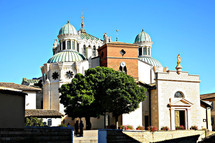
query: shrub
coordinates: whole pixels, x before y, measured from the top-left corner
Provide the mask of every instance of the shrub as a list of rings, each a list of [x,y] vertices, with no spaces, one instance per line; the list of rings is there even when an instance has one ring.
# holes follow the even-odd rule
[[[128,130],[133,130],[133,126],[131,125],[123,125],[119,128],[121,129]]]
[[[194,130],[198,130],[198,126],[191,126],[191,128],[189,129]]]
[[[26,118],[26,122],[25,126],[36,126],[43,127],[44,125],[42,119],[38,119],[37,117],[28,117],[30,118]]]
[[[169,129],[169,127],[165,126],[160,129],[163,131],[168,131]]]
[[[64,124],[60,124],[60,125],[57,126],[59,127],[66,127],[68,126]]]
[[[155,126],[149,126],[148,129],[149,131],[154,132],[158,130],[159,129]]]
[[[143,126],[139,126],[135,129],[138,130],[144,130],[146,128]]]
[[[184,130],[186,128],[182,125],[178,126],[176,126],[176,130]]]

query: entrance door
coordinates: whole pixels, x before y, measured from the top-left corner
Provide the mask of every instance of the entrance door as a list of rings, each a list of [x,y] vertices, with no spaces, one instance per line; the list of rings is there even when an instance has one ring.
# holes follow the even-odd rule
[[[183,110],[176,110],[175,113],[175,126],[179,126],[183,125],[185,128],[185,111]]]

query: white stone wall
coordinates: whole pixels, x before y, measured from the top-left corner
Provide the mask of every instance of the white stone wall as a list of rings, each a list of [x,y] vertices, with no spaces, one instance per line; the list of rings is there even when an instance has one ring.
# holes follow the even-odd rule
[[[188,73],[187,72],[183,72],[179,75],[174,71],[169,71],[171,72],[163,73],[157,73],[157,80],[158,100],[158,109],[159,119],[158,117],[159,123],[159,128],[163,127],[164,126],[170,126],[170,108],[166,106],[170,103],[170,97],[171,99],[171,103],[173,103],[179,100],[179,98],[175,98],[174,96],[177,91],[181,91],[184,95],[184,99],[185,99],[191,102],[191,107],[177,107],[171,108],[172,110],[172,128],[174,131],[175,127],[174,110],[187,110],[188,125],[188,129],[193,125],[201,126],[201,122],[200,101],[199,76],[188,75]]]
[[[151,83],[151,78],[153,77],[150,76],[151,74],[152,65],[151,67],[150,65],[143,62],[139,60],[138,61],[138,72],[139,76],[138,74],[139,78],[139,81],[149,84]],[[152,74],[154,74],[153,72]]]
[[[141,127],[142,125],[142,115],[143,117],[142,112],[142,103],[140,103],[139,106],[139,108],[138,108],[134,111],[127,114],[123,114],[122,117],[122,125],[133,125],[134,129],[136,129],[136,127],[140,125]]]
[[[86,59],[85,61],[79,62],[69,62],[53,63],[49,64],[49,63],[44,64],[44,65],[41,69],[44,76],[43,87],[43,103],[44,109],[51,109],[59,111],[64,114],[64,106],[60,104],[60,98],[59,89],[62,85],[63,84],[71,83],[72,79],[75,75],[75,74],[80,73],[84,74],[84,71],[88,69],[89,67],[89,63]],[[67,71],[68,73],[69,71],[73,72],[73,76],[72,78],[68,78],[66,75]],[[53,79],[53,77],[52,76],[54,72],[56,72],[60,75],[59,76],[57,79]]]
[[[42,121],[46,123],[47,126],[48,124],[48,119],[51,119],[52,121],[52,125],[50,126],[54,127],[52,126],[57,126],[61,124],[61,118],[41,118],[44,120]]]
[[[26,94],[25,103],[25,109],[36,109],[36,91],[26,91],[24,92],[28,94],[27,96]]]

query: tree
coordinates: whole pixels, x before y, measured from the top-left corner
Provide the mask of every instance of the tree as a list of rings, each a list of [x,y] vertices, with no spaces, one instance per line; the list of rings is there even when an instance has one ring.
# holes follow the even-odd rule
[[[94,87],[95,93],[95,102],[102,111],[103,113],[107,112],[111,112],[115,118],[116,126],[118,129],[118,117],[124,113],[128,113],[133,111],[137,108],[139,107],[139,103],[143,101],[145,98],[145,88],[141,87],[138,86],[133,78],[125,73],[116,71],[110,68],[102,67],[97,67],[94,69],[90,69],[86,71],[86,75],[85,76],[87,77],[92,76],[91,80],[95,84],[91,87]]]
[[[59,102],[63,103],[66,108],[65,112],[71,117],[81,117],[85,116],[86,120],[90,117],[95,117],[100,115],[104,115],[107,112],[111,112],[115,118],[116,124],[118,129],[118,118],[121,114],[130,112],[134,110],[139,107],[139,103],[145,99],[145,88],[137,86],[136,82],[132,77],[121,72],[116,71],[110,68],[102,67],[97,67],[95,68],[91,68],[85,71],[85,77],[81,74],[77,74],[73,80],[71,84],[63,85],[60,89],[61,97],[60,95],[61,101]]]
[[[94,110],[92,105],[91,105],[94,101],[95,100],[93,90],[92,91],[90,85],[86,80],[86,79],[83,75],[79,73],[78,75],[77,73],[73,79],[71,84],[66,84],[62,85],[59,91],[61,94],[60,98],[60,102],[66,107],[65,112],[68,116],[73,118],[73,119],[78,117],[81,118],[85,116],[87,129],[89,129],[91,128],[90,117],[95,117],[96,115],[96,113],[92,110]]]

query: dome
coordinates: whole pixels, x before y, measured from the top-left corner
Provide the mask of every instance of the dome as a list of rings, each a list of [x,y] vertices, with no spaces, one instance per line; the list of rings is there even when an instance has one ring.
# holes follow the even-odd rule
[[[75,51],[69,50],[65,50],[63,51],[58,53],[53,56],[49,59],[47,63],[51,63],[62,62],[74,62],[81,61],[85,60],[85,57],[81,54]]]
[[[162,64],[157,60],[150,56],[140,56],[138,59],[149,64],[153,66],[162,67]]]
[[[59,35],[62,34],[76,34],[77,36],[77,32],[74,26],[69,23],[69,20],[67,24],[66,24],[60,29],[59,34]]]
[[[151,38],[146,32],[145,33],[143,29],[142,32],[141,32],[137,35],[135,39],[135,43],[140,42],[151,42]]]

